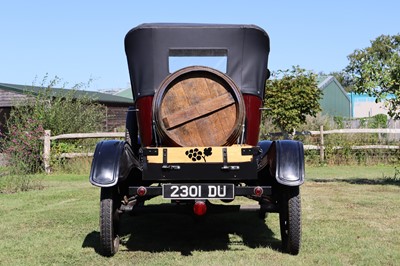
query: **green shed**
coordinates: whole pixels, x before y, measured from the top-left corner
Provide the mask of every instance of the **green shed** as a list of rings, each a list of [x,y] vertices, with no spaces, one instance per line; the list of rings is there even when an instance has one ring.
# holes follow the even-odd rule
[[[320,102],[321,108],[324,115],[344,117],[351,117],[351,101],[346,92],[341,85],[337,79],[333,76],[319,76],[317,80],[318,84],[318,88],[323,91],[323,96]]]

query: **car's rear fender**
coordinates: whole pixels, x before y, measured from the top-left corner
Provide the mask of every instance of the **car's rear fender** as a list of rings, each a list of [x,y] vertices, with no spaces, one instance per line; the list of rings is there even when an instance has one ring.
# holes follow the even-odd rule
[[[304,150],[303,145],[301,142],[290,140],[282,140],[280,141],[263,141],[258,144],[262,150],[261,169],[268,165],[271,175],[275,177],[278,183],[289,186],[298,186],[304,183],[304,174],[305,170],[304,163]]]
[[[139,166],[138,162],[129,144],[125,141],[113,140],[106,140],[98,143],[96,147],[90,173],[90,181],[93,185],[101,187],[110,187],[116,185],[118,182],[126,179],[130,173],[132,169]]]

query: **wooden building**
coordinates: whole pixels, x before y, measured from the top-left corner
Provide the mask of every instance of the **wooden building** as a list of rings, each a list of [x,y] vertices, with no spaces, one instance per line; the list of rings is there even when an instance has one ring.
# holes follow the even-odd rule
[[[128,107],[133,105],[133,100],[128,98],[102,93],[91,91],[84,91],[78,90],[75,95],[75,97],[81,97],[85,96],[88,97],[94,101],[105,106],[106,118],[104,124],[104,129],[107,131],[111,131],[118,127],[125,126],[126,114]],[[8,118],[12,107],[19,102],[28,99],[28,97],[35,97],[40,91],[44,89],[43,87],[19,85],[13,84],[0,83],[0,131],[4,133],[7,118]],[[71,90],[60,88],[52,88],[54,97],[61,97]]]

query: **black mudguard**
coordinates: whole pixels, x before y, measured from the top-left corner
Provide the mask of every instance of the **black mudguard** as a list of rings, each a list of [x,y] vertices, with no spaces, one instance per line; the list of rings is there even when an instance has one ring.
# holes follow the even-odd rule
[[[265,158],[265,157],[273,142],[274,141],[263,140],[258,143],[258,145],[261,149],[261,158]]]
[[[125,141],[113,140],[106,140],[98,143],[96,147],[90,173],[90,180],[91,184],[101,187],[110,187],[116,185],[118,182],[126,179],[134,167],[139,168],[139,164],[129,144]]]
[[[258,144],[262,150],[261,159],[259,165],[259,172],[268,165],[271,175],[275,177],[278,183],[289,186],[298,186],[304,183],[304,174],[305,170],[304,163],[304,150],[303,145],[301,142],[290,140],[283,140],[279,141],[262,141]]]

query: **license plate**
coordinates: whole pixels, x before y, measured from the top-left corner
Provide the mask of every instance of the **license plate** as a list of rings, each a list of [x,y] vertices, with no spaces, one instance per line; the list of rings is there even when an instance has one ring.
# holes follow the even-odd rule
[[[234,188],[233,184],[164,184],[162,190],[163,194],[163,198],[168,199],[234,199]]]

